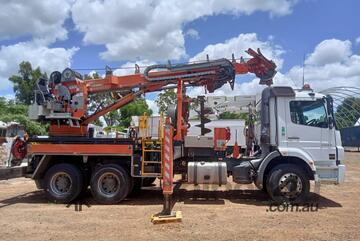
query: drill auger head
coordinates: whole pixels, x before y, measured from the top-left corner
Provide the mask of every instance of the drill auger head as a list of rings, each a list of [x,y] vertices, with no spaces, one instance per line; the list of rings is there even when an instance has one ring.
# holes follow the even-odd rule
[[[258,47],[257,52],[250,48],[246,51],[246,52],[253,57],[253,58],[248,61],[247,63],[249,71],[250,72],[254,73],[260,80],[259,84],[262,85],[266,85],[270,86],[273,82],[273,78],[277,72],[276,69],[276,64],[272,61],[267,59],[261,52],[259,48]]]

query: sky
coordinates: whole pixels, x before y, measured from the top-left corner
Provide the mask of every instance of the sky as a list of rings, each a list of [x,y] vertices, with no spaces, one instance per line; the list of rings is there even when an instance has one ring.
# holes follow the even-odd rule
[[[274,85],[288,85],[299,88],[302,84],[304,62],[304,81],[317,91],[336,86],[360,86],[360,13],[360,1],[352,0],[215,0],[96,0],[0,0],[1,7],[0,16],[0,95],[9,98],[14,98],[13,87],[8,80],[9,76],[16,74],[21,61],[30,61],[34,67],[39,67],[48,73],[70,67],[84,74],[95,70],[102,74],[105,66],[111,66],[117,75],[132,73],[133,69],[121,69],[125,67],[132,67],[136,63],[141,66],[157,63],[165,63],[169,60],[173,63],[205,59],[207,53],[211,59],[230,57],[233,52],[237,58],[241,56],[248,57],[244,51],[248,48],[260,48],[266,57],[275,61],[278,67],[278,72],[274,80]],[[234,91],[230,92],[229,86],[223,86],[212,95],[234,95],[258,93],[262,88],[253,75],[237,76]],[[157,93],[145,95],[149,105],[156,112],[157,108],[154,102]],[[204,88],[189,88],[188,95],[195,96],[204,93]]]

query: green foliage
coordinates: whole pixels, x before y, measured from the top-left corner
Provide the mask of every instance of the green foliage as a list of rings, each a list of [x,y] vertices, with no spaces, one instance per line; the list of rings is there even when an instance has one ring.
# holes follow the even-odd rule
[[[0,120],[4,122],[9,122],[14,121],[18,123],[23,126],[24,126],[25,130],[30,136],[37,135],[44,135],[47,133],[46,126],[42,125],[39,123],[29,120],[27,116],[23,115],[13,115],[9,114],[0,117]]]
[[[30,105],[34,98],[34,88],[38,79],[38,78],[43,77],[47,78],[46,73],[42,73],[40,69],[40,68],[33,69],[30,63],[26,61],[24,61],[19,64],[19,68],[18,75],[12,75],[9,79],[13,84],[13,89],[15,93],[16,100],[21,103],[23,104]]]
[[[133,116],[137,116],[142,115],[146,113],[151,116],[153,110],[150,110],[144,98],[140,98],[128,104],[117,110],[112,111],[103,116],[105,121],[107,125],[106,129],[111,130],[115,129],[118,131],[122,131],[130,125],[132,115]],[[111,96],[111,93],[98,93],[100,94],[91,95],[90,97],[89,112],[92,113],[117,101]],[[99,74],[95,72],[94,74],[90,75],[85,75],[85,79],[92,79],[99,78]],[[93,123],[101,126],[101,122],[98,120]]]
[[[133,102],[128,104],[120,109],[121,123],[122,126],[127,127],[130,125],[131,120],[131,116],[139,116],[144,114],[145,113],[150,116],[151,114],[152,116],[152,111],[147,104],[145,100],[146,99],[140,98]]]
[[[26,105],[20,104],[16,104],[13,100],[7,101],[4,97],[0,97],[0,120],[4,122],[11,122],[13,121],[18,123],[24,127],[26,131],[30,136],[35,135],[45,135],[47,132],[47,126],[41,124],[34,121],[29,120],[29,119],[27,115],[28,108]]]
[[[240,119],[247,120],[248,118],[248,114],[246,113],[240,113],[228,112],[224,112],[219,115],[219,119]]]
[[[169,106],[177,103],[177,96],[176,92],[173,91],[175,90],[169,89],[160,93],[155,101],[157,105],[159,108],[159,112],[166,112]]]
[[[339,128],[349,127],[354,125],[360,117],[360,98],[350,97],[348,97],[337,107],[335,115],[336,122]]]
[[[177,93],[173,89],[169,89],[160,93],[155,101],[157,105],[159,108],[159,112],[166,112],[169,107],[169,106],[178,104],[177,103]],[[199,103],[196,98],[193,98],[189,106],[190,109],[195,110],[199,108]],[[185,98],[190,98],[189,96],[185,96]]]
[[[101,77],[100,76],[99,73],[95,72],[94,72],[90,74],[85,74],[84,77],[85,80],[93,79],[97,79]]]
[[[108,126],[104,128],[104,131],[109,132],[109,131],[124,132],[126,128],[123,126]]]
[[[108,93],[104,93],[94,94],[90,96],[90,102],[88,106],[88,108],[89,114],[93,113],[98,110],[111,104],[115,101],[113,97],[112,98],[111,93],[107,92]],[[120,123],[120,114],[119,110],[115,110],[110,112],[103,116],[104,120],[107,125],[108,126],[112,126],[119,125]],[[93,74],[84,76],[84,79],[96,79],[100,78],[100,76],[97,72],[93,73]],[[98,119],[93,122],[93,124],[97,125],[102,126],[102,122]]]
[[[18,75],[12,75],[9,79],[13,84],[13,88],[15,95],[15,100],[17,101],[12,100],[8,101],[4,98],[0,96],[0,120],[4,122],[10,122],[14,121],[17,122],[23,126],[29,135],[43,135],[47,133],[47,126],[41,124],[34,121],[29,120],[28,115],[28,105],[30,105],[34,98],[34,89],[37,79],[41,77],[47,78],[47,74],[41,72],[40,68],[33,69],[30,63],[26,61],[24,61],[19,64],[19,68]]]

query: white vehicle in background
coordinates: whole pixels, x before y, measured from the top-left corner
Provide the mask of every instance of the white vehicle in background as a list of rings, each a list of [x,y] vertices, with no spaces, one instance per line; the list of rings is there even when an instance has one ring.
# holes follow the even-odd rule
[[[231,133],[230,139],[227,143],[227,146],[234,146],[236,140],[238,144],[238,145],[242,147],[245,147],[246,143],[245,137],[244,132],[245,134],[245,120],[239,119],[231,119],[227,120],[210,120],[212,121],[206,124],[206,128],[210,129],[212,131],[204,135],[207,136],[211,136],[212,138],[214,132],[214,128],[229,128]],[[190,127],[188,130],[188,135],[200,135],[200,128],[196,126],[199,125],[201,121],[197,120],[189,120]]]

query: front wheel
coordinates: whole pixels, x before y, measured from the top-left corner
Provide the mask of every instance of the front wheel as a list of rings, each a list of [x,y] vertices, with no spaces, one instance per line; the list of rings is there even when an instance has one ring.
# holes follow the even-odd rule
[[[93,196],[96,201],[102,204],[114,204],[118,203],[124,199],[128,194],[131,187],[131,183],[130,178],[126,170],[124,170],[121,166],[113,164],[106,164],[97,169],[94,173],[91,178],[90,184],[91,190]]]
[[[266,189],[270,197],[277,203],[300,203],[305,202],[309,194],[310,186],[309,178],[306,175],[302,168],[292,164],[280,164],[272,169],[269,174],[266,183]]]

